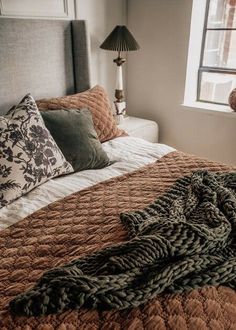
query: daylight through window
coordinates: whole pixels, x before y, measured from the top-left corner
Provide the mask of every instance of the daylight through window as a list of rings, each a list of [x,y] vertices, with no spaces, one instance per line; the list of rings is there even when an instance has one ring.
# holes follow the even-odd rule
[[[200,65],[198,76],[198,101],[221,104],[228,104],[228,97],[233,88],[236,88],[236,0],[208,0],[207,3],[206,17],[205,22]]]

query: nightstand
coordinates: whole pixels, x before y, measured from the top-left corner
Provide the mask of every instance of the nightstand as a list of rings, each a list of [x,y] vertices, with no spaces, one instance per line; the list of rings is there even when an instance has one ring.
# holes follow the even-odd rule
[[[124,120],[117,126],[127,132],[130,136],[135,137],[142,138],[148,141],[153,143],[158,142],[158,124],[154,121],[149,120],[130,116],[124,118]]]

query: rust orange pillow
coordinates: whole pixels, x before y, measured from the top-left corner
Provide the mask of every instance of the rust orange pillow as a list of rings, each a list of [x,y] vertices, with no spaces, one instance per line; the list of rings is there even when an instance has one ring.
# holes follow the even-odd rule
[[[36,101],[40,111],[48,110],[69,109],[78,109],[87,108],[91,112],[94,125],[96,131],[99,139],[102,142],[104,142],[123,135],[127,135],[124,131],[120,130],[117,126],[113,117],[111,108],[107,93],[105,91],[102,87],[97,85],[91,89],[84,92],[66,96],[48,99],[44,99]]]

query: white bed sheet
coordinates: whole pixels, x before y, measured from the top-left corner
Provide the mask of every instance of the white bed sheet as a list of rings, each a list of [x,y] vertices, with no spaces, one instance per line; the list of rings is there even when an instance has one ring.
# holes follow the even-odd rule
[[[155,143],[151,143],[142,139],[131,137],[122,137],[103,143],[103,148],[107,153],[111,161],[115,162],[106,168],[94,170],[87,170],[50,180],[15,201],[9,205],[0,209],[0,229],[4,229],[45,206],[64,197],[100,182],[135,170],[141,167],[154,162],[175,149],[166,145]]]

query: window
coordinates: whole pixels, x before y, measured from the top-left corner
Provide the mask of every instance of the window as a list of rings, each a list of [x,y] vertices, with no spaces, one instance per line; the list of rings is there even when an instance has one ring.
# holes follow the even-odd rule
[[[228,104],[228,97],[232,89],[236,88],[236,0],[207,0],[206,7],[206,13],[203,34],[200,61],[200,66],[198,72],[197,97],[197,101],[219,104]]]

